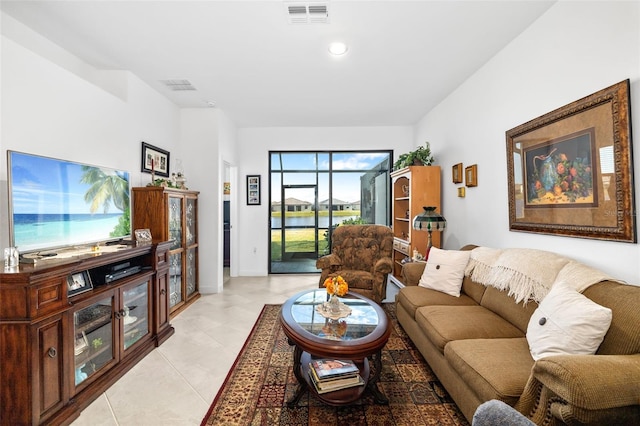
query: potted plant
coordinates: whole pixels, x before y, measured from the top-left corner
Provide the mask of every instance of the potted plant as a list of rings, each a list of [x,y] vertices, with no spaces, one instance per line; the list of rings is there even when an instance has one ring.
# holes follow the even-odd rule
[[[401,154],[396,161],[393,166],[393,170],[397,170],[413,165],[425,165],[427,166],[433,164],[434,158],[431,152],[429,142],[425,142],[425,146],[419,146],[415,151],[411,151],[407,153]]]

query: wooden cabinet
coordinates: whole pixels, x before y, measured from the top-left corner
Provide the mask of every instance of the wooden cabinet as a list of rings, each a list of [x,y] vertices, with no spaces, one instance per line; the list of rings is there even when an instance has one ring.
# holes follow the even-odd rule
[[[172,241],[168,258],[168,296],[171,315],[175,315],[199,297],[198,280],[198,257],[197,210],[198,192],[160,187],[135,187],[133,191],[133,210],[132,221],[134,229],[149,229],[154,238]]]
[[[41,398],[37,399],[39,405],[34,408],[33,413],[36,419],[54,412],[61,407],[63,402],[66,398],[65,390],[64,369],[65,352],[64,341],[64,330],[66,316],[59,314],[41,321],[32,327],[33,331],[32,339],[37,352],[33,355],[33,364],[36,368],[34,380],[36,389],[41,389]]]
[[[87,386],[104,371],[112,367],[152,339],[152,327],[153,309],[151,301],[152,289],[152,273],[148,272],[122,282],[118,287],[96,295],[76,305],[73,311],[73,325],[72,334],[74,338],[74,369],[70,382],[75,384],[73,395]]]
[[[423,207],[433,206],[441,214],[441,170],[439,166],[411,166],[391,173],[392,187],[392,209],[394,240],[393,258],[394,262],[393,279],[401,282],[401,273],[403,262],[412,257],[414,248],[424,256],[427,247],[428,233],[423,231],[414,230],[412,226],[413,218],[423,211]],[[432,245],[440,248],[440,232],[432,232]]]
[[[172,335],[174,331],[169,322],[166,290],[167,264],[161,260],[167,258],[170,242],[133,247],[104,247],[98,252],[87,250],[41,261],[36,264],[20,264],[17,270],[0,272],[0,363],[3,385],[0,389],[0,424],[69,424],[88,405],[146,355]],[[68,278],[80,274],[93,282],[86,292],[69,295]],[[134,267],[130,274],[106,280],[106,274],[124,264]]]

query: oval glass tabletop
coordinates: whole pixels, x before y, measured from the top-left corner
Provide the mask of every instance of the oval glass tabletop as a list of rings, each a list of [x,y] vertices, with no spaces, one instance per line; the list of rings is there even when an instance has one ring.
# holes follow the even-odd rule
[[[325,289],[317,289],[302,294],[291,304],[291,316],[301,328],[315,336],[332,340],[353,340],[365,337],[372,333],[376,328],[380,321],[377,311],[371,304],[364,300],[348,296],[339,298],[341,302],[348,306],[352,310],[349,315],[339,319],[329,319],[322,315],[317,308],[327,301],[327,294]]]

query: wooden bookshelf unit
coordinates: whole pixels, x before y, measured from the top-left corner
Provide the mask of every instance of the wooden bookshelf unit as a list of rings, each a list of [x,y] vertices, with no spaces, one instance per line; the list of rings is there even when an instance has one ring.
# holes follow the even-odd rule
[[[402,267],[406,259],[411,259],[414,248],[424,256],[427,247],[428,233],[424,231],[417,231],[412,228],[412,219],[423,211],[423,207],[433,206],[441,214],[441,168],[437,166],[410,166],[391,173],[392,187],[392,212],[394,239],[393,256],[394,266],[392,280],[402,283]],[[440,248],[440,232],[432,232],[432,245]]]

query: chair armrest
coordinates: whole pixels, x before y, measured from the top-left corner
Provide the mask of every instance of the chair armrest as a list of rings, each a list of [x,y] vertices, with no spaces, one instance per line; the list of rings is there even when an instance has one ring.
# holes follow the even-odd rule
[[[423,273],[424,269],[426,265],[426,262],[412,262],[404,264],[402,269],[403,283],[406,286],[416,286],[418,283]]]
[[[515,408],[529,416],[534,422],[550,416],[565,422],[576,423],[620,422],[625,423],[625,419],[636,417],[640,411],[637,400],[640,393],[640,353],[631,355],[560,355],[547,357],[537,361],[532,368],[532,374],[519,401]]]
[[[334,266],[341,266],[342,262],[340,258],[337,254],[332,253],[321,257],[316,260],[316,268],[321,269],[326,269],[330,268]]]
[[[393,263],[392,259],[388,258],[382,258],[378,260],[374,266],[373,271],[374,273],[387,274],[391,273],[391,272],[393,268]]]

